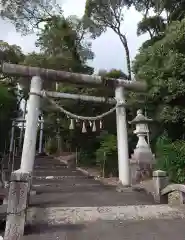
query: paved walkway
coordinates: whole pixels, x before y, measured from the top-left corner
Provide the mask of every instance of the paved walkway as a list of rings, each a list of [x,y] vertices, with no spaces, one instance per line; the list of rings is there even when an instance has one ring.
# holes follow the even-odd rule
[[[105,240],[181,240],[185,239],[185,231],[184,227],[185,225],[185,221],[176,219],[176,220],[154,220],[126,221],[104,221],[98,220],[94,222],[87,223],[81,224],[65,224],[55,225],[49,226],[44,224],[42,225],[33,226],[27,229],[28,234],[24,236],[24,240],[31,240],[35,239],[46,240]]]
[[[29,209],[27,218],[28,222],[23,240],[31,240],[36,239],[47,240],[51,239],[73,240],[134,240],[138,239],[157,240],[180,240],[184,239],[185,230],[184,212],[166,205],[156,205],[151,197],[146,195],[142,192],[136,192],[129,188],[119,194],[113,186],[104,185],[99,181],[85,175],[79,171],[74,169],[68,169],[66,165],[50,157],[36,157],[33,181],[33,189],[38,193],[30,199]]]

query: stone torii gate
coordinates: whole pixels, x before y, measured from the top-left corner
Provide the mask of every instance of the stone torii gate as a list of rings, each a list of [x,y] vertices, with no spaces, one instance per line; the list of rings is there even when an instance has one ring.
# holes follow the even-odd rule
[[[88,87],[102,87],[115,89],[115,99],[109,99],[108,103],[112,104],[115,100],[119,104],[116,109],[117,131],[118,160],[119,172],[119,179],[123,186],[130,186],[130,177],[128,148],[127,125],[125,107],[126,103],[125,98],[125,91],[144,91],[146,88],[146,84],[141,82],[110,78],[92,75],[87,75],[41,68],[18,65],[14,64],[4,63],[2,66],[3,73],[16,76],[31,78],[30,94],[29,99],[25,134],[20,169],[12,173],[9,192],[6,227],[4,239],[6,240],[14,239],[19,239],[23,236],[26,216],[26,212],[31,184],[31,177],[33,169],[35,156],[35,149],[37,133],[38,119],[40,111],[40,101],[43,96],[43,89],[44,81],[52,81],[75,84],[85,85]],[[59,97],[77,99],[82,99],[86,101],[106,102],[106,99],[102,97],[84,96],[76,95],[65,95],[65,93],[59,93],[47,92],[47,95],[54,97]]]

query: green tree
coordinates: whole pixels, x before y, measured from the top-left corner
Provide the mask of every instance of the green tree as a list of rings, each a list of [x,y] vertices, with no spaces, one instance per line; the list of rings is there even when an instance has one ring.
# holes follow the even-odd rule
[[[168,138],[169,137],[165,134],[159,137],[156,144],[156,154],[157,164],[156,168],[162,170],[167,171],[169,177],[172,182],[185,184],[185,173],[184,169],[185,161],[185,144],[184,140],[177,140],[173,142]]]
[[[113,0],[106,0],[102,1],[98,0],[99,1],[91,0],[87,0],[86,3],[84,18],[84,28],[88,28],[94,38],[99,36],[108,29],[112,29],[115,34],[117,34],[125,50],[126,56],[128,75],[127,79],[131,79],[131,71],[130,56],[128,44],[126,36],[121,30],[121,27],[124,20],[124,11],[129,5],[130,7],[130,0],[119,0],[121,1]]]
[[[137,30],[138,35],[148,33],[150,37],[151,38],[142,45],[146,47],[153,45],[155,42],[160,40],[164,37],[166,28],[174,21],[179,20],[177,21],[181,21],[185,16],[185,5],[184,1],[174,0],[170,1],[166,0],[156,0],[158,1],[150,0],[133,0],[131,5],[135,6],[136,10],[143,14],[143,18],[138,24],[138,32]]]
[[[42,30],[37,34],[37,38],[36,45],[40,48],[40,52],[38,53],[33,52],[27,55],[22,64],[26,65],[33,66],[48,68],[57,70],[61,70],[78,72],[92,74],[94,69],[87,65],[87,60],[92,59],[94,55],[91,49],[91,42],[86,40],[86,32],[82,29],[82,25],[81,20],[76,17],[65,18],[63,17],[56,16],[52,17],[51,21],[47,22]],[[49,82],[44,82],[44,87],[48,89],[55,89],[55,83]],[[21,84],[24,88],[28,89],[30,83],[26,79],[22,79]]]
[[[134,64],[133,69],[137,77],[148,83],[149,88],[145,99],[143,100],[150,110],[153,117],[160,121],[164,128],[167,129],[170,138],[175,139],[184,139],[184,127],[185,111],[183,103],[185,99],[185,83],[184,79],[185,75],[184,69],[185,57],[184,44],[185,20],[173,22],[166,30],[165,34],[162,40],[158,41],[151,46],[146,48],[141,48],[139,53],[136,57]]]
[[[51,19],[51,21],[47,22],[42,30],[38,34],[37,45],[40,49],[40,53],[33,52],[25,57],[23,64],[33,66],[55,69],[56,70],[61,70],[92,74],[94,69],[87,65],[87,61],[93,58],[93,54],[90,43],[87,39],[87,32],[82,27],[81,20],[74,16],[67,18],[56,16]],[[43,110],[45,118],[45,135],[51,136],[53,144],[59,130],[63,142],[70,145],[70,148],[74,150],[74,146],[79,143],[79,139],[80,137],[84,139],[84,135],[82,135],[80,125],[74,132],[69,130],[70,119],[67,119],[65,115],[56,110],[52,109],[51,105],[48,105],[48,101],[43,101]],[[88,104],[80,102],[67,101],[62,99],[57,102],[69,110],[81,115],[94,115],[92,114],[98,110],[94,107],[91,108]],[[76,93],[86,93],[85,88],[72,86],[68,84],[59,84],[58,89],[59,91]],[[55,90],[55,85],[48,81],[43,83],[45,89]],[[22,82],[26,88],[29,84],[25,84],[25,78]],[[88,141],[83,141],[84,145]],[[55,120],[59,118],[59,121]]]
[[[10,45],[2,40],[0,40],[0,56],[1,62],[8,62],[17,64],[18,63],[24,59],[24,54],[22,52],[20,47],[16,45]],[[14,79],[14,78],[10,77],[12,76],[7,76],[1,72],[0,76],[0,80],[3,81],[3,80],[10,81]]]
[[[164,0],[160,1],[148,0],[133,0],[131,4],[135,6],[136,10],[143,14],[143,18],[141,22],[138,23],[138,35],[149,33],[150,39],[144,42],[135,60],[133,69],[137,79],[147,81],[149,88],[149,94],[145,95],[130,94],[130,102],[136,102],[137,97],[138,102],[135,106],[145,108],[150,116],[158,120],[158,124],[156,123],[153,131],[155,140],[166,128],[171,138],[174,139],[183,137],[180,128],[184,126],[182,112],[179,104],[180,94],[182,98],[183,94],[175,93],[175,86],[179,86],[179,80],[183,75],[183,69],[179,68],[183,59],[184,52],[180,50],[182,46],[181,35],[184,30],[181,21],[184,21],[185,6],[184,1],[175,0],[171,1]],[[174,90],[169,90],[170,86],[174,88]],[[173,67],[170,65],[173,61]],[[174,78],[174,73],[177,74]]]
[[[8,151],[7,150],[9,142],[10,132],[12,121],[13,118],[16,117],[17,113],[17,97],[14,90],[15,86],[9,83],[10,84],[0,82],[0,130],[1,134],[0,143],[0,152],[4,152],[4,150]]]
[[[94,55],[91,49],[91,42],[88,42],[84,39],[86,38],[86,34],[82,27],[82,21],[75,16],[67,18],[56,16],[52,18],[52,21],[48,22],[38,35],[38,39],[36,43],[40,48],[41,52],[53,59],[53,57],[56,61],[55,63],[54,61],[55,69],[58,64],[63,62],[69,66],[68,69],[77,72],[83,72],[87,70],[85,64],[87,60],[93,59]],[[59,70],[64,68],[60,65],[59,65]],[[84,69],[80,68],[84,65]]]
[[[21,99],[18,96],[17,81],[18,79],[14,77],[6,75],[1,72],[0,73],[1,78],[0,81],[0,130],[1,134],[0,145],[0,151],[2,152],[4,151],[5,143],[6,141],[6,148],[7,148],[9,141],[9,134],[11,127],[12,119],[17,116],[17,115],[19,111],[18,102]],[[1,61],[4,61],[16,64],[23,60],[25,56],[22,52],[20,47],[16,45],[9,45],[8,43],[1,40],[0,43],[0,55]]]
[[[50,21],[51,18],[57,14],[61,15],[63,13],[62,12],[61,8],[57,5],[55,0],[29,0],[31,1],[23,0],[7,0],[1,0],[1,8],[0,13],[2,18],[10,20],[14,25],[15,25],[16,29],[21,31],[25,34],[29,33],[40,28],[40,24],[42,24],[48,21]]]

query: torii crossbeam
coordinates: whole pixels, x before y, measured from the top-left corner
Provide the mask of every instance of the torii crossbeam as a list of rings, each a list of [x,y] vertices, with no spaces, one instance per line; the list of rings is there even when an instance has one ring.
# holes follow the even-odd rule
[[[49,69],[20,65],[7,63],[3,63],[2,66],[2,72],[8,74],[18,76],[27,77],[40,76],[42,79],[52,81],[68,83],[77,84],[83,84],[85,85],[97,87],[97,86],[102,87],[102,86],[112,88],[117,86],[121,86],[125,88],[125,90],[136,91],[145,91],[147,86],[146,83],[137,81],[132,81],[120,79],[111,78],[94,75],[89,75],[77,73],[68,72],[64,71],[60,71]]]

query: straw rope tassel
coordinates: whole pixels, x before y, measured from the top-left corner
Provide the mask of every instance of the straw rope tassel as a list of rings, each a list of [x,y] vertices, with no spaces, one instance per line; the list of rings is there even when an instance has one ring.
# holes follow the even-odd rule
[[[87,132],[85,124],[85,122],[83,122],[82,131],[82,133],[86,133]]]
[[[74,123],[74,119],[71,119],[70,125],[69,128],[70,130],[74,130],[75,126]]]
[[[92,132],[96,132],[96,122],[94,120],[93,125]]]
[[[100,129],[102,129],[103,125],[102,120],[100,120]]]

